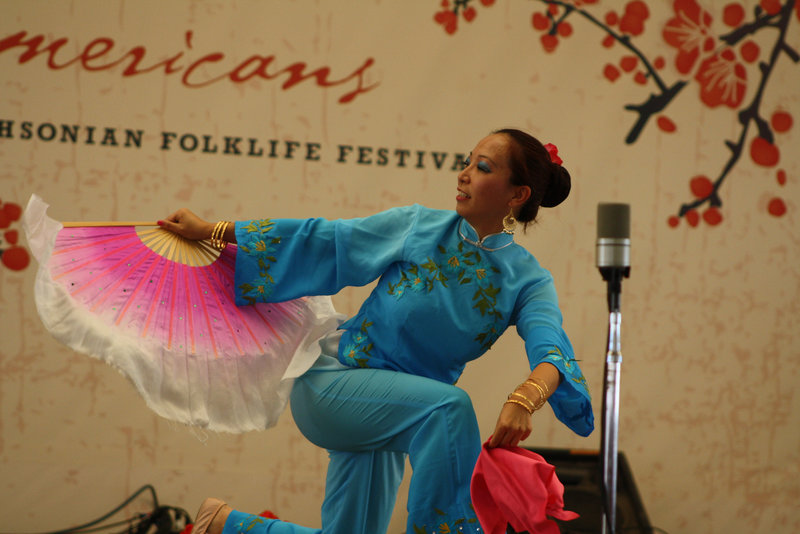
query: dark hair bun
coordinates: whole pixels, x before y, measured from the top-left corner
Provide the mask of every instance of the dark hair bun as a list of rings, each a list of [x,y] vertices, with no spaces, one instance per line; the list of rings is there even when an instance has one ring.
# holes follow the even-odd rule
[[[571,178],[569,172],[562,166],[551,162],[551,170],[549,182],[541,203],[542,206],[550,208],[558,205],[564,201],[569,195],[571,188]]]

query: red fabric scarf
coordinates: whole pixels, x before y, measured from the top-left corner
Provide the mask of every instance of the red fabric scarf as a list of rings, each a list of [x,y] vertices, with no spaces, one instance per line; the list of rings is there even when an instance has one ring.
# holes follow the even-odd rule
[[[559,534],[560,530],[556,522],[548,518],[548,516],[561,520],[572,520],[580,516],[576,513],[564,510],[564,487],[555,474],[555,468],[546,462],[543,457],[531,451],[519,447],[501,448],[489,448],[486,442],[481,450],[471,481],[471,495],[476,514],[484,531],[488,534],[504,534],[509,523],[517,532],[527,531],[532,534]]]

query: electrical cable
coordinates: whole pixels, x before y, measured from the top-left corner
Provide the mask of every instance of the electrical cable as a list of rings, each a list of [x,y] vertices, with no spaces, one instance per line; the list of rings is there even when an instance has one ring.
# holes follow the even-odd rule
[[[127,529],[111,534],[143,533],[148,532],[150,526],[156,525],[158,534],[171,532],[170,528],[176,519],[190,522],[190,515],[183,509],[166,506],[160,507],[156,492],[152,485],[148,484],[143,486],[111,511],[98,518],[81,525],[61,530],[26,534],[86,534],[92,532],[96,532],[127,524]],[[99,524],[118,513],[148,489],[151,494],[153,502],[153,511],[148,514],[141,514],[132,518],[104,525]],[[0,534],[23,534],[21,533],[8,533],[0,532]],[[170,516],[171,511],[176,517]]]
[[[67,532],[73,532],[83,534],[94,532],[97,532],[115,527],[122,525],[130,525],[137,521],[141,519],[141,515],[140,517],[136,517],[119,521],[114,523],[110,523],[100,526],[83,529],[79,531],[72,530]],[[131,527],[129,527],[123,532],[131,532]]]

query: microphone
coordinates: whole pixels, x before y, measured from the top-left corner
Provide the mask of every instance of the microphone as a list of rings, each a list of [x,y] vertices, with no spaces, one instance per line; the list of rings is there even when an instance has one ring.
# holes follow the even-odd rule
[[[623,277],[629,277],[630,271],[630,208],[629,204],[611,203],[599,203],[597,209],[597,231],[596,258],[597,266],[603,278],[608,284],[608,303],[610,312],[619,311],[621,287],[621,281]]]

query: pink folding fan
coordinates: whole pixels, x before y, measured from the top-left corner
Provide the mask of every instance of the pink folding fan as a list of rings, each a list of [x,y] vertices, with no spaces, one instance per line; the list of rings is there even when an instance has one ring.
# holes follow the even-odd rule
[[[218,431],[240,432],[273,426],[286,404],[292,380],[313,363],[317,338],[336,326],[337,318],[329,297],[310,297],[280,303],[235,306],[233,286],[236,246],[230,246],[220,252],[204,241],[190,241],[150,223],[59,223],[46,216],[47,204],[34,194],[22,220],[31,250],[39,263],[34,290],[37,309],[45,327],[60,341],[77,351],[96,357],[118,369],[132,381],[151,409],[169,419]]]

